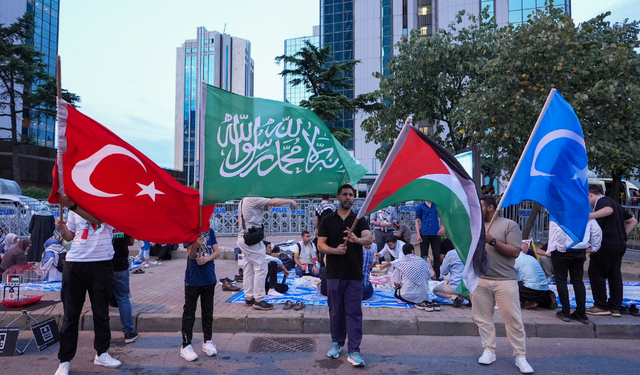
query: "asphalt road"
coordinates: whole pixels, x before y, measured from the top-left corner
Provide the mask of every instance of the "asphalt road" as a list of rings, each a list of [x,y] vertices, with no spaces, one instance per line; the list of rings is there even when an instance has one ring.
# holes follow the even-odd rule
[[[329,335],[309,335],[315,344],[314,353],[284,354],[259,354],[249,353],[250,342],[257,337],[305,337],[297,335],[213,334],[220,354],[216,357],[205,357],[201,350],[201,333],[194,336],[194,348],[200,356],[196,362],[187,362],[179,356],[180,333],[144,333],[135,343],[125,346],[122,341],[113,343],[109,353],[124,363],[119,369],[108,369],[93,365],[92,332],[80,332],[78,353],[71,363],[71,374],[113,373],[142,375],[197,374],[246,374],[251,375],[284,374],[412,374],[519,374],[512,357],[511,347],[505,338],[498,338],[497,361],[488,367],[476,364],[481,352],[480,338],[476,337],[365,336],[361,348],[367,364],[365,369],[354,369],[346,360],[344,349],[339,359],[331,359],[325,356],[330,343]],[[547,339],[533,338],[527,340],[528,359],[537,374],[597,374],[636,375],[640,373],[640,340],[568,339]],[[53,374],[58,367],[57,344],[40,352],[32,345],[24,355],[0,358],[1,374]],[[25,338],[19,342],[24,346]]]

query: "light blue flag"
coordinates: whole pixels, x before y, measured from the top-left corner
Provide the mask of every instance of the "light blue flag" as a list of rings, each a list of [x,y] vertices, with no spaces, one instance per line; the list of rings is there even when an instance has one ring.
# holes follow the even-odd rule
[[[532,200],[544,206],[575,242],[583,238],[590,213],[590,204],[588,196],[588,163],[582,127],[572,108],[554,88],[549,96],[540,116],[537,127],[533,131],[519,167],[512,178],[511,184],[501,203],[502,208],[525,200]]]

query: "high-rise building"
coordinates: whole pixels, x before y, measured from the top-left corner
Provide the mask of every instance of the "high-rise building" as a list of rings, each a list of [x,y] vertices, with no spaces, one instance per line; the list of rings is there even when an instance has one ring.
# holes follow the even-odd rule
[[[537,9],[543,9],[545,0],[320,0],[320,46],[332,46],[332,61],[346,61],[361,60],[356,66],[353,77],[354,88],[342,92],[348,97],[352,98],[357,95],[371,92],[379,88],[379,80],[371,74],[377,72],[389,74],[385,65],[398,50],[394,47],[404,35],[408,35],[413,29],[418,29],[420,34],[427,37],[454,22],[459,11],[465,10],[469,13],[478,15],[483,8],[487,7],[499,26],[522,23],[527,20],[527,16]],[[368,168],[370,174],[377,174],[380,170],[380,162],[374,157],[379,145],[365,142],[365,133],[361,128],[362,121],[366,118],[365,114],[354,114],[344,111],[341,122],[327,125],[340,126],[353,130],[354,140],[346,145],[361,164]],[[554,5],[571,13],[571,0],[554,0]],[[462,24],[466,26],[470,23],[466,19]]]
[[[197,39],[186,40],[177,50],[176,71],[175,151],[174,158],[174,169],[185,171],[185,183],[190,186],[195,184],[199,179],[198,167],[199,163],[198,147],[199,143],[201,82],[204,81],[209,84],[240,95],[253,96],[254,92],[254,63],[251,57],[251,43],[247,40],[214,31],[208,31],[203,27],[198,27],[197,32]]]
[[[56,73],[56,58],[58,51],[59,14],[60,0],[0,0],[0,23],[6,27],[14,22],[26,13],[33,13],[35,22],[34,33],[26,42],[33,45],[36,51],[43,53],[43,63],[47,65],[47,72],[54,77]],[[35,110],[22,114],[22,125],[19,131],[21,136],[27,135],[38,145],[49,147],[54,147],[55,141],[55,117],[46,117],[40,112]],[[0,128],[10,128],[10,119],[6,116],[1,116],[0,121]],[[4,130],[0,130],[0,138],[9,138],[11,132]],[[35,89],[38,83],[33,81],[31,89]]]
[[[303,85],[292,86],[291,81],[298,77],[291,75],[286,75],[284,78],[284,101],[298,106],[302,100],[308,100],[311,94],[306,89]],[[286,39],[284,45],[284,54],[288,56],[292,56],[305,46],[307,41],[314,45],[319,47],[319,36],[317,32],[318,26],[314,27],[314,35],[296,38]],[[291,65],[285,62],[284,67],[286,69],[291,69]]]

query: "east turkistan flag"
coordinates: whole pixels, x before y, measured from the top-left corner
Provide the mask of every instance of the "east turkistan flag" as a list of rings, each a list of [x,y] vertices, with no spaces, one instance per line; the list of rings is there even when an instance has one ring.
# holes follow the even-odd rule
[[[336,194],[339,187],[348,182],[357,183],[367,171],[331,134],[328,128],[312,111],[287,103],[238,95],[202,83],[201,123],[200,146],[200,187],[202,202],[207,205],[249,196],[276,197],[328,194]]]
[[[572,106],[553,88],[549,95],[520,160],[500,205],[504,207],[526,200],[531,200],[539,203],[546,208],[554,219],[576,243],[584,237],[590,212],[590,205],[588,195],[588,161],[582,128]]]
[[[484,224],[481,207],[474,183],[468,174],[453,155],[426,135],[409,124],[405,124],[400,133],[381,171],[358,214],[359,218],[366,214],[394,204],[414,200],[427,200],[436,204],[441,218],[455,248],[465,266],[462,281],[456,291],[468,296],[475,288],[479,277],[486,273],[488,264],[485,248],[485,237]]]

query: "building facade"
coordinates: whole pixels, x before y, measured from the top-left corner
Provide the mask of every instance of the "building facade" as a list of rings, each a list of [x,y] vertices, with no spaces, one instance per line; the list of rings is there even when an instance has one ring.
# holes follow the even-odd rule
[[[385,64],[389,62],[398,49],[393,46],[414,29],[418,29],[420,34],[427,37],[454,22],[459,11],[464,10],[472,14],[479,14],[482,8],[489,7],[489,12],[500,26],[525,22],[528,15],[544,7],[544,0],[320,0],[320,46],[332,46],[332,61],[344,61],[361,60],[356,66],[353,77],[354,88],[343,92],[349,98],[377,90],[380,81],[371,74],[378,72],[389,74]],[[345,127],[353,131],[354,139],[347,147],[361,164],[368,168],[370,175],[378,175],[381,165],[374,155],[378,145],[365,142],[365,133],[361,128],[362,121],[366,118],[366,114],[354,114],[344,111],[341,122],[328,125]],[[570,13],[571,9],[571,0],[555,0],[554,4]],[[469,21],[465,19],[464,26],[468,25]]]
[[[54,77],[56,73],[56,57],[58,53],[59,21],[60,0],[0,0],[0,23],[6,27],[14,22],[26,13],[34,14],[35,25],[33,34],[27,43],[34,45],[36,51],[43,53],[43,62],[47,67],[47,72]],[[20,137],[29,136],[34,143],[40,146],[55,147],[55,117],[45,116],[38,109],[23,114],[21,126],[18,131]],[[0,116],[0,128],[10,128],[10,118],[6,116]],[[10,131],[0,129],[0,138],[10,138]],[[38,83],[34,81],[30,89],[35,89]]]
[[[200,26],[197,30],[197,38],[184,41],[183,45],[177,48],[176,67],[176,94],[174,168],[185,172],[185,181],[188,186],[194,185],[199,179],[198,167],[199,163],[198,152],[200,120],[200,83],[203,81],[209,84],[240,95],[249,96],[254,96],[254,63],[251,57],[251,46],[250,41],[214,31],[209,31]]]
[[[302,100],[308,100],[311,94],[306,89],[303,85],[292,86],[291,81],[297,77],[289,74],[284,77],[284,102],[292,104],[299,105]],[[309,41],[312,45],[319,46],[319,35],[312,36],[308,36],[290,39],[286,39],[284,43],[284,54],[288,56],[292,56],[305,46],[305,42]],[[291,69],[290,64],[284,63],[284,69]]]

